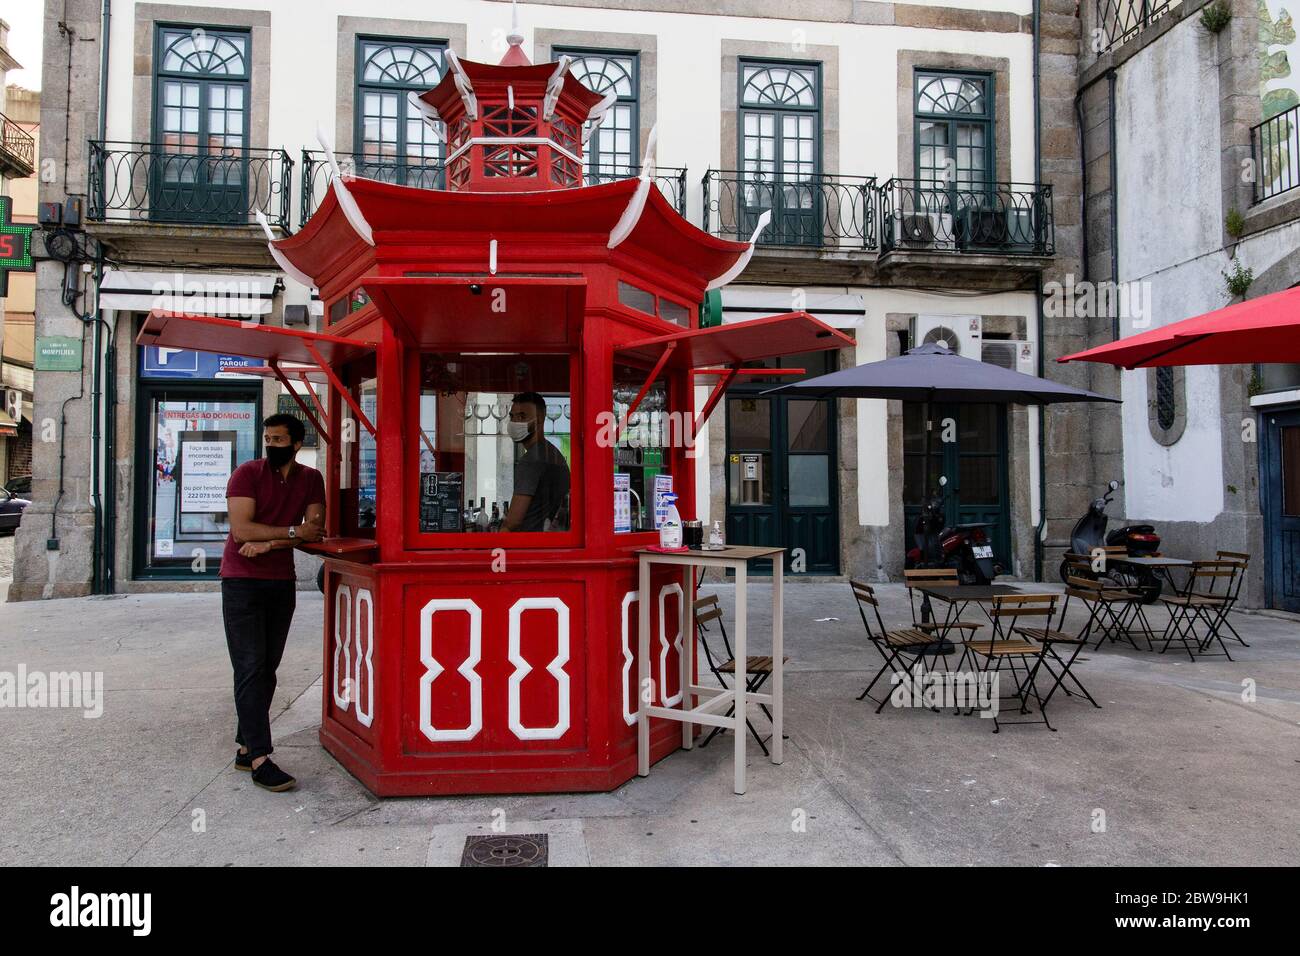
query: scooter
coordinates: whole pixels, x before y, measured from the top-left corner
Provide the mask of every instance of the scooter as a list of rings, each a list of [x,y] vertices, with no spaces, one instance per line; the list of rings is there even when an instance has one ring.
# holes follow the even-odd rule
[[[968,523],[951,526],[944,526],[944,511],[946,475],[939,478],[940,491],[924,504],[914,526],[914,546],[906,555],[905,568],[954,568],[957,572],[960,583],[964,585],[988,585],[1002,569],[995,563],[988,533],[989,523]]]
[[[1151,524],[1124,525],[1107,532],[1108,517],[1105,511],[1119,485],[1116,480],[1110,480],[1105,496],[1092,500],[1085,515],[1080,518],[1071,533],[1071,553],[1088,556],[1103,544],[1113,547],[1124,546],[1129,557],[1146,557],[1158,553],[1161,539]],[[1099,576],[1107,578],[1117,585],[1141,591],[1144,604],[1149,604],[1158,599],[1163,587],[1161,579],[1149,569],[1131,566],[1122,561],[1111,558]],[[1068,561],[1063,559],[1058,573],[1064,583],[1068,574]]]

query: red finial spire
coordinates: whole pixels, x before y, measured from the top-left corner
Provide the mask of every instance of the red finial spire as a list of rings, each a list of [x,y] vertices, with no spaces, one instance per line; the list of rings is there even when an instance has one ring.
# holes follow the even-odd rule
[[[528,66],[532,63],[522,49],[524,38],[518,27],[517,2],[512,0],[512,20],[511,33],[507,36],[508,50],[499,64],[505,66]]]

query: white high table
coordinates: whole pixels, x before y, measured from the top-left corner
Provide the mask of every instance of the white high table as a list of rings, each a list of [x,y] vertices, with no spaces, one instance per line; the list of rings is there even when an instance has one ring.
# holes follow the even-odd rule
[[[770,704],[773,727],[770,757],[773,764],[783,763],[783,548],[729,546],[720,551],[695,550],[678,553],[639,550],[638,679],[638,776],[648,776],[650,764],[649,718],[654,717],[682,722],[682,748],[693,749],[694,725],[723,727],[733,730],[735,762],[734,790],[737,795],[746,792],[747,703]],[[735,576],[736,608],[734,634],[735,671],[731,690],[695,684],[694,567],[731,569]],[[683,567],[680,668],[681,707],[655,706],[650,674],[650,627],[651,569],[656,563]],[[772,587],[772,670],[767,693],[747,692],[747,561],[767,558],[773,562]],[[724,714],[729,705],[734,708],[731,716]]]

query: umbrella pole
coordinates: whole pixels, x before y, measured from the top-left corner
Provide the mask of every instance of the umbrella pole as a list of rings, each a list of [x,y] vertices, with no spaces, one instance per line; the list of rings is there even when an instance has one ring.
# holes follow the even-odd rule
[[[926,509],[930,499],[929,492],[931,443],[930,436],[930,402],[928,398],[923,404],[923,459],[921,521],[924,530],[922,539],[923,543],[922,563],[932,567],[937,566],[930,545],[930,536],[926,518]],[[930,623],[934,615],[928,594],[923,594],[921,609],[922,623]]]

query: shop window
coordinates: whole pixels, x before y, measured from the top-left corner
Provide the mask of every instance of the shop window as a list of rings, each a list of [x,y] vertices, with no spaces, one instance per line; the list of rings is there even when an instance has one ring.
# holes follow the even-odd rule
[[[661,377],[653,382],[636,410],[619,431],[614,446],[616,532],[654,530],[659,525],[655,515],[663,511],[662,494],[682,490],[673,487],[673,450],[687,447],[693,439],[691,413],[674,408],[667,380]],[[648,370],[616,363],[614,367],[613,409],[614,421],[622,423],[633,400],[644,384]]]
[[[137,573],[147,576],[170,573],[191,576],[213,576],[217,572],[229,525],[225,496],[226,484],[235,467],[259,455],[261,410],[258,391],[187,386],[142,386],[141,461],[149,464],[141,473],[139,508],[141,525],[137,540]]]
[[[376,440],[345,405],[344,412],[344,440],[340,442],[340,488],[341,524],[345,536],[374,537],[378,511],[378,450]],[[377,422],[378,386],[375,357],[371,355],[350,365],[345,371],[344,379],[354,399],[372,424]]]
[[[420,360],[419,532],[424,533],[488,532],[561,532],[570,530],[572,478],[570,356],[564,354],[424,353]]]

